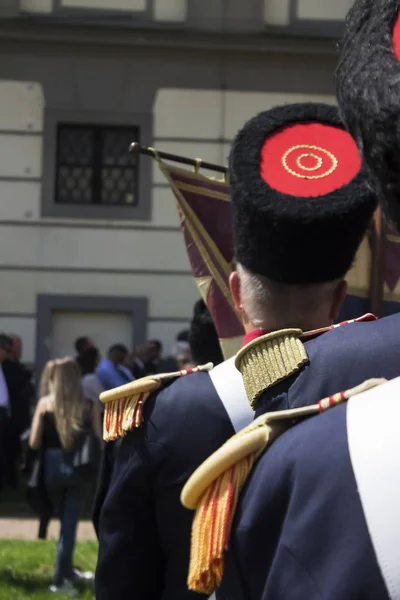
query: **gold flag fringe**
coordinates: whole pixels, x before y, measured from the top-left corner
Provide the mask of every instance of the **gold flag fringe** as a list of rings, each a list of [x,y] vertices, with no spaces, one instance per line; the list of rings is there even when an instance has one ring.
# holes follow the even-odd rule
[[[136,428],[140,428],[143,421],[143,412],[145,403],[152,393],[162,387],[162,385],[174,379],[193,373],[201,371],[210,371],[213,367],[212,362],[208,364],[185,370],[173,373],[169,373],[145,377],[114,389],[104,392],[100,396],[100,400],[105,406],[105,410],[103,430],[103,436],[105,441],[112,441],[124,436],[130,431]]]
[[[222,581],[224,566],[224,552],[228,550],[231,529],[240,493],[256,461],[265,449],[270,444],[287,429],[297,422],[306,418],[323,412],[346,401],[351,397],[386,382],[382,379],[371,379],[356,387],[321,400],[318,404],[303,408],[266,414],[258,418],[250,425],[233,437],[199,467],[191,477],[183,489],[181,498],[183,505],[187,508],[196,510],[192,528],[191,551],[188,584],[189,589],[201,593],[211,595]]]

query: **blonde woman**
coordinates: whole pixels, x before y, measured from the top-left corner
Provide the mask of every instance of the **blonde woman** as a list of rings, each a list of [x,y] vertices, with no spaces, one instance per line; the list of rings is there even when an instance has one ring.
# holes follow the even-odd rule
[[[52,375],[56,361],[54,360],[49,360],[46,364],[43,370],[40,381],[39,388],[39,398],[44,398],[50,394],[50,382],[52,378]]]
[[[92,432],[101,445],[101,428],[100,417],[97,406],[84,398],[81,383],[81,374],[78,366],[72,357],[54,361],[49,367],[49,377],[48,390],[44,387],[45,395],[39,400],[35,413],[29,442],[32,449],[42,449],[44,465],[44,483],[50,499],[57,511],[60,519],[60,530],[54,579],[50,591],[74,597],[79,595],[73,584],[83,577],[73,570],[72,559],[75,543],[77,526],[85,495],[85,480],[79,468],[75,466],[75,458],[80,437],[85,432]]]

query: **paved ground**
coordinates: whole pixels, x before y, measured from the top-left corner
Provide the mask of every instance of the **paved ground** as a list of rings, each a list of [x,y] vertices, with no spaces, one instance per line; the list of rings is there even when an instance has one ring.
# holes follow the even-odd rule
[[[38,525],[38,521],[34,519],[0,518],[0,539],[12,539],[33,540],[37,539]],[[77,537],[79,541],[95,540],[96,538],[92,523],[88,521],[82,521],[79,525]],[[58,540],[59,526],[58,521],[52,521],[49,530],[48,539]]]

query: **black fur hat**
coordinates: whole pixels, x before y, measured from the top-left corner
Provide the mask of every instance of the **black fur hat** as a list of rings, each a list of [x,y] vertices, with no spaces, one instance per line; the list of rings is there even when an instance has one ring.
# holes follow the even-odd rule
[[[230,157],[230,176],[237,261],[252,272],[282,283],[297,284],[327,282],[344,276],[351,266],[356,252],[369,224],[376,205],[375,195],[371,190],[354,140],[344,129],[336,108],[328,105],[307,103],[280,107],[261,113],[246,124],[234,141]]]
[[[383,198],[389,201],[391,213],[396,222],[400,223],[400,37],[399,0],[356,0],[346,19],[345,33],[341,46],[341,55],[336,75],[336,85],[341,114],[349,130],[356,140],[365,161],[371,171],[376,188]]]

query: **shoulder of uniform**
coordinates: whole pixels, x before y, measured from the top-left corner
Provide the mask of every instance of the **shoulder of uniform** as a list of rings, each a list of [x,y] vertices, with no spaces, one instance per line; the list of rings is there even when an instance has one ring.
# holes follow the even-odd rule
[[[186,508],[197,511],[193,520],[190,565],[188,583],[190,590],[211,595],[221,582],[223,574],[223,564],[224,552],[228,547],[231,527],[240,493],[256,461],[267,447],[286,430],[302,420],[325,411],[344,402],[350,398],[384,382],[382,379],[371,379],[356,387],[321,400],[318,404],[291,410],[268,413],[260,417],[234,436],[204,462],[193,474],[183,488],[181,501]]]
[[[206,371],[210,371],[213,367],[212,362],[208,364],[196,367],[192,369],[188,369],[173,373],[158,374],[145,377],[119,387],[103,392],[100,396],[101,402],[105,405],[104,424],[104,440],[109,441],[114,440],[124,436],[133,429],[141,426],[143,419],[143,408],[146,401],[152,393],[164,387],[170,383],[175,379],[188,375],[195,372]]]
[[[235,365],[241,373],[248,398],[253,409],[258,399],[263,392],[279,382],[289,377],[301,369],[308,361],[308,356],[302,340],[303,332],[299,329],[285,329],[264,335],[252,341],[241,349],[235,358]]]

